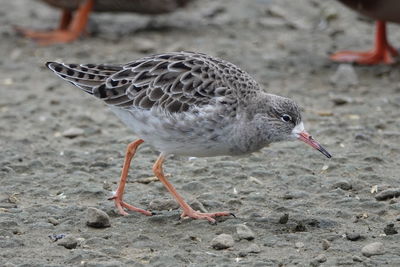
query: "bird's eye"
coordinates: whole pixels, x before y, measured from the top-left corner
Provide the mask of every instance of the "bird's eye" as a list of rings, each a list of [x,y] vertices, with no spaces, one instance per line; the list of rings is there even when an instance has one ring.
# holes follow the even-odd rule
[[[293,120],[292,119],[290,115],[285,114],[281,116],[281,120],[285,122],[289,122]]]

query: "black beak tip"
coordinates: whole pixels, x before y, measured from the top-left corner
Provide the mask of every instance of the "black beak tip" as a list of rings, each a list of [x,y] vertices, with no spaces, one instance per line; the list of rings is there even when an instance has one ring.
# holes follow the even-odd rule
[[[332,155],[325,149],[321,146],[319,149],[320,152],[328,158],[332,158]]]

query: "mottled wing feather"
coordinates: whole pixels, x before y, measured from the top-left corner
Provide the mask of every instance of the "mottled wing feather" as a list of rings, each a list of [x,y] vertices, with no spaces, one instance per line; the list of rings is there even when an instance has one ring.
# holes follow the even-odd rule
[[[99,65],[91,64],[67,64],[55,62],[49,62],[45,65],[63,79],[82,89],[83,90],[88,93],[93,94],[93,88],[105,82],[109,76],[116,72],[120,71],[123,67],[120,65],[113,65],[103,64]]]
[[[80,65],[56,63],[48,63],[47,66],[61,77],[87,92],[103,100],[108,104],[126,108],[134,107],[144,109],[160,108],[170,112],[183,112],[189,110],[193,106],[201,106],[218,102],[232,104],[237,100],[241,87],[250,87],[245,90],[252,89],[259,90],[258,86],[250,76],[231,63],[202,54],[186,52],[162,54],[146,57],[124,65]]]

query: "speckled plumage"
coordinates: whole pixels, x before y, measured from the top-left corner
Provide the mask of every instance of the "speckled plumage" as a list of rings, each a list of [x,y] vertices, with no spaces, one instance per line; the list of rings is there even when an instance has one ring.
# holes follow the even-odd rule
[[[223,60],[200,53],[180,52],[162,54],[146,57],[124,65],[92,64],[83,65],[56,63],[48,63],[48,67],[61,77],[87,92],[101,99],[140,137],[165,154],[176,154],[193,156],[234,155],[253,152],[274,141],[292,139],[292,129],[302,121],[299,109],[295,103],[289,99],[265,93],[253,78],[233,64]],[[286,113],[293,119],[289,122],[283,122],[280,117]]]
[[[124,65],[104,64],[99,65],[91,64],[80,65],[48,62],[47,66],[59,76],[85,91],[104,101],[121,120],[138,135],[139,139],[128,145],[118,189],[112,198],[121,215],[127,215],[126,209],[149,215],[153,213],[128,204],[122,200],[131,160],[141,142],[147,142],[162,153],[153,166],[154,173],[183,209],[182,217],[190,217],[196,219],[206,219],[211,222],[215,222],[214,217],[234,215],[228,212],[203,213],[193,210],[165,177],[162,168],[166,155],[171,154],[191,156],[240,155],[258,150],[272,142],[298,139],[312,146],[328,157],[332,156],[305,131],[298,106],[292,100],[264,92],[253,78],[233,64],[223,60],[200,53],[184,52],[177,52],[149,56]]]

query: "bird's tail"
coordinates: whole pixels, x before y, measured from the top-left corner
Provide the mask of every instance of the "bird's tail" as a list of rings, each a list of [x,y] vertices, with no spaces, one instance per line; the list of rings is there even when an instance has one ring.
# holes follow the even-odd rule
[[[124,68],[120,65],[106,64],[69,64],[54,62],[47,62],[45,65],[57,75],[63,79],[69,82],[90,94],[94,94],[93,89],[100,85],[104,83],[108,77]]]

